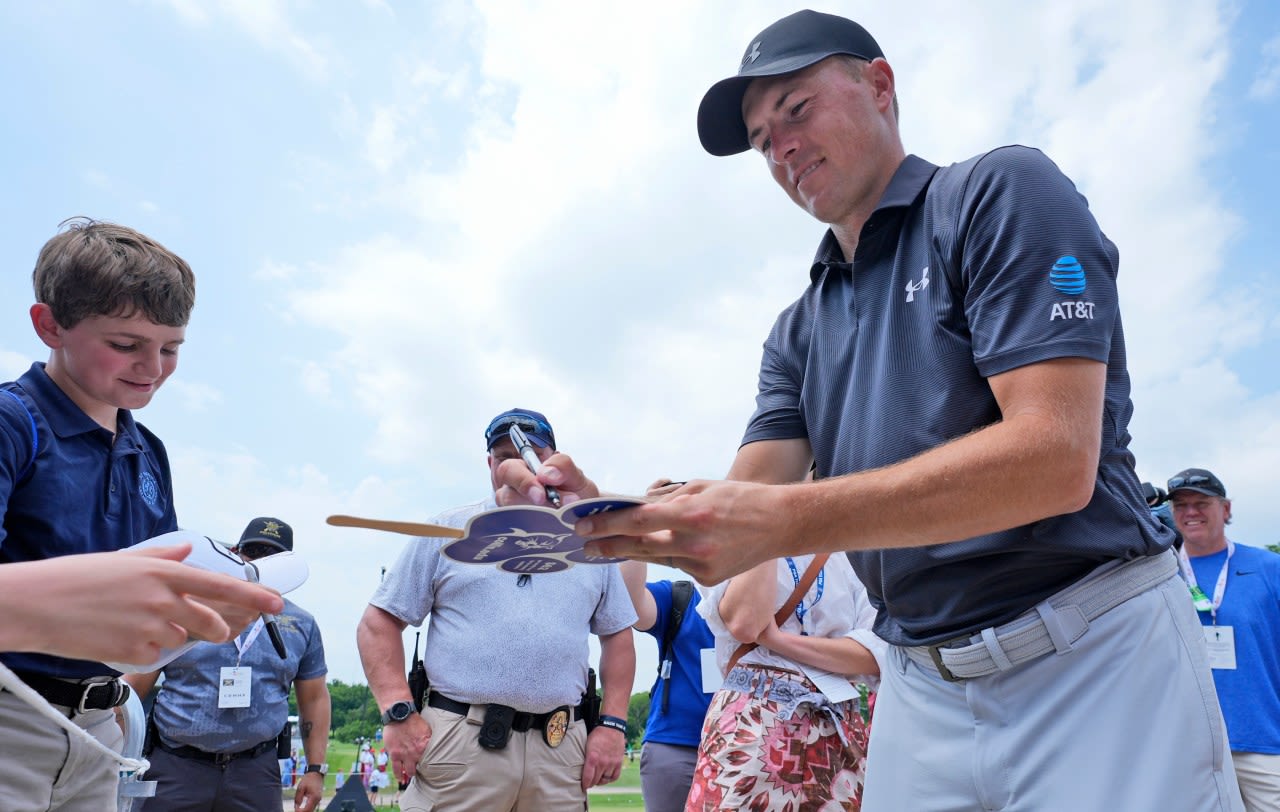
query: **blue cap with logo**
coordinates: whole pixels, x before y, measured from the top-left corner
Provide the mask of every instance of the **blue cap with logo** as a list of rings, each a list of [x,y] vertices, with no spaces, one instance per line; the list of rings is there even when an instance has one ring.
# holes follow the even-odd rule
[[[518,425],[533,444],[539,447],[555,449],[556,443],[553,430],[546,418],[539,412],[527,409],[512,408],[502,413],[493,419],[485,430],[486,448],[491,450],[496,443],[508,437],[509,426]]]

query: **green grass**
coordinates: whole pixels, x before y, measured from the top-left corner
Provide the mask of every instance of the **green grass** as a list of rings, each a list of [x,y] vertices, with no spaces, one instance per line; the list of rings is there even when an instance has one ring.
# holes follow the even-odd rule
[[[634,760],[624,758],[622,771],[619,780],[589,793],[589,809],[607,812],[614,810],[643,810],[644,806],[640,792],[639,755],[637,750]],[[324,800],[321,808],[336,791],[335,783],[337,771],[341,771],[348,779],[351,766],[358,756],[358,746],[353,743],[331,741],[327,753],[328,773],[325,778]],[[389,812],[398,812],[399,807],[394,805],[383,805],[375,808]],[[285,789],[285,798],[291,799],[293,792]],[[614,792],[615,788],[636,790],[628,792]],[[392,786],[383,792],[389,794],[395,790]]]

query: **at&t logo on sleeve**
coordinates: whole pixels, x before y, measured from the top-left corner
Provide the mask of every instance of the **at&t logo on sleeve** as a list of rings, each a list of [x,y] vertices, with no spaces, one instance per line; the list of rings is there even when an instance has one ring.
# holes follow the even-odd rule
[[[1068,296],[1079,297],[1086,290],[1086,278],[1084,268],[1074,256],[1066,255],[1059,258],[1052,267],[1049,274],[1049,282],[1058,291]],[[1061,319],[1092,319],[1094,315],[1094,303],[1080,299],[1069,299],[1053,303],[1050,321]]]

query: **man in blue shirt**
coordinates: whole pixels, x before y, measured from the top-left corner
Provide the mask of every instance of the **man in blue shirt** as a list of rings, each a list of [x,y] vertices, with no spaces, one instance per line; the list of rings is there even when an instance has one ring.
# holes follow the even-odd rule
[[[1173,516],[1185,541],[1179,555],[1183,575],[1204,628],[1215,685],[1227,727],[1233,761],[1246,809],[1253,812],[1280,810],[1280,630],[1280,555],[1258,547],[1234,543],[1225,535],[1225,526],[1230,523],[1232,508],[1222,481],[1207,469],[1188,468],[1167,481]]]
[[[668,580],[646,582],[647,564],[637,561],[627,561],[619,565],[638,617],[634,628],[655,638],[659,648],[659,674],[651,691],[640,766],[641,784],[645,807],[648,812],[682,812],[691,786],[703,724],[713,693],[704,691],[703,654],[708,651],[714,657],[715,638],[696,608],[702,597],[694,588],[668,646],[665,638],[668,625],[673,622],[675,582]],[[653,497],[676,489],[659,480],[648,492]]]
[[[158,781],[155,796],[143,803],[143,812],[232,812],[277,809],[281,801],[282,776],[277,744],[288,720],[290,687],[296,691],[300,730],[304,751],[298,762],[302,774],[295,791],[294,808],[299,812],[316,810],[322,795],[331,712],[322,637],[312,615],[286,598],[284,611],[276,617],[285,655],[278,655],[261,618],[229,643],[197,645],[155,672],[125,677],[141,697],[147,695],[163,672],[164,679],[152,711],[155,736],[146,779]],[[291,526],[273,517],[258,517],[249,523],[234,550],[248,562],[294,548]]]
[[[1168,549],[1174,537],[1143,504],[1126,428],[1132,411],[1117,288],[1118,255],[1070,180],[1042,153],[1022,146],[1003,147],[944,168],[905,152],[899,132],[895,74],[875,39],[857,22],[803,10],[775,22],[747,43],[737,74],[712,85],[698,109],[699,139],[713,156],[755,150],[786,195],[827,227],[800,297],[778,317],[764,345],[756,407],[726,482],[689,484],[662,502],[582,520],[577,531],[600,539],[587,552],[668,563],[713,583],[777,556],[846,550],[878,613],[874,632],[892,645],[878,697],[863,800],[863,811],[962,809],[1240,809],[1204,644]],[[1143,780],[1135,780],[1132,753],[1143,752]]]

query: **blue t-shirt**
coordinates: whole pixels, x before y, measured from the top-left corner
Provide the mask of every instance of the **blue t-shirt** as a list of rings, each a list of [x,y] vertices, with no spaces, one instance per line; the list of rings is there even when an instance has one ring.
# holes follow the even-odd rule
[[[666,682],[659,677],[655,682],[651,694],[644,741],[691,747],[699,746],[702,725],[713,694],[702,692],[701,653],[703,649],[715,649],[715,638],[696,608],[702,598],[695,587],[674,639],[670,679]],[[658,640],[660,665],[666,653],[661,650],[665,629],[672,612],[672,581],[664,580],[645,584],[657,605],[657,617],[653,626],[645,632]],[[662,697],[670,685],[670,698],[666,714],[662,713]]]
[[[862,230],[853,262],[847,262],[830,230],[820,244],[805,293],[779,316],[764,346],[756,408],[742,441],[806,438],[812,448],[818,477],[825,478],[894,464],[998,421],[1002,417],[987,378],[1019,367],[1061,357],[1082,357],[1107,364],[1099,467],[1091,500],[1084,509],[983,536],[925,547],[852,552],[848,555],[878,612],[875,633],[893,644],[928,645],[1010,620],[1108,560],[1151,555],[1167,549],[1175,536],[1152,517],[1142,497],[1126,430],[1132,410],[1116,284],[1118,252],[1100,229],[1074,186],[1042,152],[1023,147],[1005,147],[943,169],[910,155],[899,168]]]
[[[1233,627],[1236,669],[1213,669],[1213,677],[1225,721],[1231,750],[1267,754],[1280,754],[1280,632],[1276,629],[1280,615],[1280,556],[1268,550],[1237,543],[1232,554],[1222,602],[1216,614],[1217,625]],[[1189,558],[1199,586],[1211,599],[1227,555],[1226,549],[1212,555]],[[1213,626],[1213,615],[1208,611],[1198,612],[1203,626]]]
[[[124,410],[118,411],[118,431],[115,436],[92,420],[49,377],[42,363],[36,363],[14,384],[2,386],[18,398],[0,392],[0,512],[4,513],[0,536],[0,563],[41,560],[71,554],[120,550],[177,528],[169,464],[163,443]],[[102,664],[32,653],[4,653],[0,658],[9,668],[65,677],[80,678],[118,673]],[[32,463],[33,422],[37,452]]]
[[[322,677],[327,673],[321,633],[312,615],[286,598],[284,612],[278,615],[279,628],[288,656],[281,660],[271,643],[267,631],[255,622],[238,637],[239,643],[252,639],[241,654],[236,642],[198,644],[163,667],[164,682],[153,709],[156,730],[168,746],[192,746],[211,753],[239,752],[278,736],[288,719],[288,696],[292,682]],[[244,708],[218,708],[221,668],[238,665],[251,668],[250,705]]]

